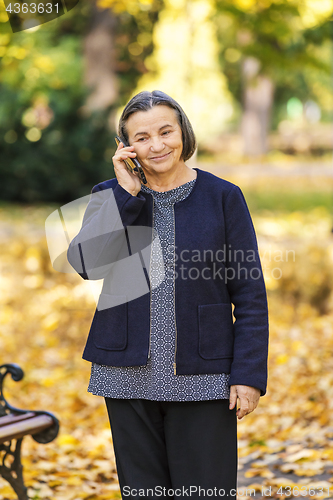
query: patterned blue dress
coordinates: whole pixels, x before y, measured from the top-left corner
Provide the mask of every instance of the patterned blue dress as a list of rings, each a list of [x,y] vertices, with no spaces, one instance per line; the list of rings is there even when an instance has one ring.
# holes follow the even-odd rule
[[[157,192],[143,185],[141,190],[154,196],[154,228],[157,232],[159,237],[163,255],[165,278],[157,288],[152,287],[151,308],[150,356],[145,366],[115,367],[92,363],[88,392],[99,396],[123,399],[139,398],[160,401],[193,401],[229,398],[229,374],[213,374],[175,375],[173,367],[176,335],[175,324],[174,291],[175,284],[174,279],[174,204],[186,198],[190,193],[196,181],[195,179],[187,183],[166,192]],[[158,258],[154,259],[154,248],[151,257],[151,279],[158,278],[160,272]]]

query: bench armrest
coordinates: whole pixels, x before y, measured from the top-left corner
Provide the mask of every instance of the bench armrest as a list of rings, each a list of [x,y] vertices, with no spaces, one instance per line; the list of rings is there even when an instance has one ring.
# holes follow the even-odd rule
[[[17,415],[26,414],[30,411],[16,408],[9,403],[4,396],[3,389],[4,379],[9,372],[14,381],[19,381],[24,377],[24,373],[21,367],[14,363],[0,365],[0,417],[3,417],[13,413]],[[52,413],[45,411],[37,411],[33,410],[33,414],[47,416],[51,417],[53,424],[49,426],[40,432],[32,435],[34,440],[40,443],[47,443],[53,440],[58,435],[59,429],[59,421]]]

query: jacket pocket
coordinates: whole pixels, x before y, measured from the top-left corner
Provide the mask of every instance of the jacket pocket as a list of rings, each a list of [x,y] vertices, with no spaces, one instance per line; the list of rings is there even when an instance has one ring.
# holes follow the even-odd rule
[[[233,357],[233,325],[231,304],[220,303],[222,304],[198,305],[199,325],[199,353],[202,358],[207,359],[211,359],[228,358]]]
[[[123,296],[118,296],[106,294],[101,294],[99,300],[98,306],[95,315],[93,327],[93,340],[96,347],[105,350],[122,350],[126,348],[128,336],[127,333],[128,315],[127,308],[127,297]]]

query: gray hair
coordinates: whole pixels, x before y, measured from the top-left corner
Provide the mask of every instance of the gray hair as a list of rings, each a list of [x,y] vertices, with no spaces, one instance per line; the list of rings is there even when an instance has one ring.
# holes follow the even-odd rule
[[[123,111],[119,121],[118,135],[128,143],[128,133],[126,129],[126,124],[129,117],[136,112],[141,111],[147,111],[158,105],[164,105],[170,107],[175,111],[178,122],[182,132],[182,136],[183,148],[181,158],[183,161],[187,161],[194,153],[197,145],[195,135],[191,124],[187,116],[179,104],[171,97],[163,92],[158,90],[151,91],[143,91],[134,96],[126,105]]]

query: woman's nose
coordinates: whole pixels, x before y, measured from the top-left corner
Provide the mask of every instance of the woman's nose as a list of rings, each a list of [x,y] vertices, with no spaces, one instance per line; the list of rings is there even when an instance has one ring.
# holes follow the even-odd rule
[[[151,140],[151,145],[150,147],[151,151],[156,152],[162,151],[164,148],[164,144],[162,138],[158,137],[152,137]]]

